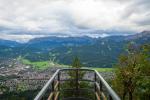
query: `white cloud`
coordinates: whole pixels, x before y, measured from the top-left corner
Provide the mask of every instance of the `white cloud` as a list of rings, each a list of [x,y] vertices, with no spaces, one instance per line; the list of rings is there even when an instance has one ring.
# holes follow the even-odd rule
[[[148,0],[0,0],[0,33],[5,34],[25,34],[29,35],[33,34],[37,35],[50,35],[55,33],[70,34],[80,35],[81,32],[86,34],[88,30],[105,30],[132,31],[139,31],[146,30],[150,29],[150,23],[147,22],[150,21],[150,1]],[[103,34],[103,31],[102,33],[99,34]]]
[[[27,42],[31,39],[39,37],[45,37],[45,35],[28,35],[24,34],[20,35],[11,35],[5,34],[1,34],[0,37],[0,39],[10,40],[23,43]]]

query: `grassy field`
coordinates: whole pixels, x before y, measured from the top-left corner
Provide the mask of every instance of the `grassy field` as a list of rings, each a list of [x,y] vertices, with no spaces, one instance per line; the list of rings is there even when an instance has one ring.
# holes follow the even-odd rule
[[[109,72],[114,71],[114,68],[91,68],[98,71],[99,72]]]
[[[32,62],[26,59],[21,58],[21,61],[23,64],[32,66],[33,68],[38,70],[42,70],[52,67],[62,67],[66,68],[70,66],[66,65],[64,65],[55,63],[50,61],[44,61]]]
[[[44,61],[32,62],[26,59],[21,58],[21,62],[26,65],[30,65],[31,66],[35,69],[42,70],[46,69],[50,67],[56,67],[57,66],[58,67],[62,67],[67,68],[70,66],[66,65],[62,65],[52,62],[48,61]],[[101,68],[93,67],[89,67],[92,69],[96,70],[100,72],[110,72],[114,70],[114,68]],[[87,66],[86,68],[88,68]]]
[[[43,70],[51,66],[53,64],[47,61],[44,61],[32,62],[26,59],[23,59],[21,60],[23,64],[32,66],[32,67],[36,69]]]

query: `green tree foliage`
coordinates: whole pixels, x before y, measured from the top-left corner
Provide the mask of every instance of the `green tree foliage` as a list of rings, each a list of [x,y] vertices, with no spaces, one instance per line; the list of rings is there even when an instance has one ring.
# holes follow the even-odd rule
[[[22,92],[27,90],[27,85],[25,83],[21,82],[22,83],[18,83],[17,86],[16,91],[19,92],[17,93]]]
[[[121,96],[123,100],[129,99],[130,100],[134,100],[132,99],[139,100],[143,100],[144,97],[144,100],[148,100],[148,99],[150,96],[150,61],[150,44],[143,45],[140,47],[138,47],[132,44],[129,44],[128,47],[128,53],[120,56],[118,64],[116,66],[117,70],[116,71],[116,76],[113,81],[113,85],[114,89],[116,89]]]
[[[81,68],[82,66],[82,65],[78,57],[75,57],[72,64],[72,68]]]
[[[0,94],[6,93],[10,90],[9,89],[8,87],[4,85],[0,85]]]
[[[138,97],[142,100],[144,99],[145,100],[149,100],[150,96],[150,44],[145,44],[147,45],[143,45],[142,48],[142,52],[140,54],[140,59],[139,57],[140,64],[138,65],[139,69],[139,79],[137,83],[137,89],[136,89]]]
[[[85,73],[84,71],[74,70],[73,71],[69,71],[68,73],[69,79],[73,80],[71,81],[65,82],[62,87],[63,89],[65,88],[74,90],[72,91],[63,91],[63,93],[62,93],[64,98],[69,97],[80,97],[80,96],[88,98],[92,98],[95,96],[91,95],[92,94],[88,91],[80,91],[81,88],[86,88],[90,87],[90,84],[86,82],[82,82],[78,80],[84,79],[83,78],[85,74]],[[72,64],[72,68],[78,69],[82,68],[82,65],[78,57],[75,57],[73,60]]]
[[[68,73],[71,79],[76,79],[77,77],[78,76],[79,79],[82,79],[84,74],[83,72],[80,72],[78,70],[75,70],[75,71],[69,71],[69,73]],[[77,68],[77,69],[80,69],[82,67],[82,65],[78,57],[77,57],[74,58],[73,62],[72,62],[72,68]],[[71,87],[75,86],[75,85],[71,84]],[[78,75],[77,75],[78,74]]]
[[[65,82],[63,85],[63,87],[70,89],[76,90],[80,87],[78,87],[79,83],[76,79],[78,78],[76,77],[81,78],[83,77],[83,73],[82,73],[77,70],[72,70],[74,71],[68,71],[69,80],[70,79],[74,81]],[[76,57],[73,59],[72,66],[70,67],[74,68],[78,68],[79,70],[82,66],[82,65],[78,57]],[[78,95],[78,92],[76,91],[70,91],[72,92],[68,91],[67,93],[65,92],[64,91],[63,96],[68,97],[73,97]]]

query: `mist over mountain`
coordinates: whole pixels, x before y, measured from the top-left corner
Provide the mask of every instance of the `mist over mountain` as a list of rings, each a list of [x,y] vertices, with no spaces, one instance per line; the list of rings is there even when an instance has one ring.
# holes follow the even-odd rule
[[[130,42],[134,43],[138,45],[146,43],[150,43],[150,31],[143,31],[143,32],[132,35],[122,36],[113,36],[94,38],[86,36],[80,37],[55,37],[57,36],[50,37],[46,37],[36,38],[32,39],[26,43],[20,43],[12,41],[6,40],[0,40],[0,58],[17,58],[18,56],[22,56],[22,57],[31,61],[35,61],[52,60],[55,62],[62,64],[71,64],[73,57],[78,56],[79,56],[84,66],[105,67],[112,67],[112,66],[117,60],[117,58],[120,54],[121,53],[125,52],[125,48],[128,43]]]

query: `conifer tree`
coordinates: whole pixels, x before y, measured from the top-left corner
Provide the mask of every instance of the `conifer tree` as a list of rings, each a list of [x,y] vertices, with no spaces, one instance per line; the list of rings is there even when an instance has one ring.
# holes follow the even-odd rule
[[[64,85],[63,88],[68,88],[73,89],[73,91],[69,91],[67,92],[63,91],[63,97],[80,97],[91,98],[91,99],[95,98],[95,94],[94,96],[92,92],[92,95],[91,92],[87,91],[80,91],[81,88],[87,88],[91,87],[89,83],[80,81],[79,80],[83,79],[83,78],[85,74],[85,72],[80,70],[82,67],[82,65],[79,58],[77,57],[76,56],[73,60],[72,65],[71,67],[76,69],[78,70],[69,71],[68,73],[69,79],[73,80],[71,81],[66,82],[62,85]]]
[[[71,80],[73,81],[65,82],[64,85],[65,88],[70,88],[74,90],[74,91],[66,93],[64,93],[62,94],[66,97],[75,97],[79,95],[78,93],[78,89],[80,86],[79,81],[76,79],[81,79],[83,77],[84,73],[79,71],[80,70],[71,70],[73,71],[69,71],[68,74],[70,80]],[[73,59],[72,66],[71,67],[76,69],[80,69],[82,66],[82,65],[78,57],[76,57]]]

